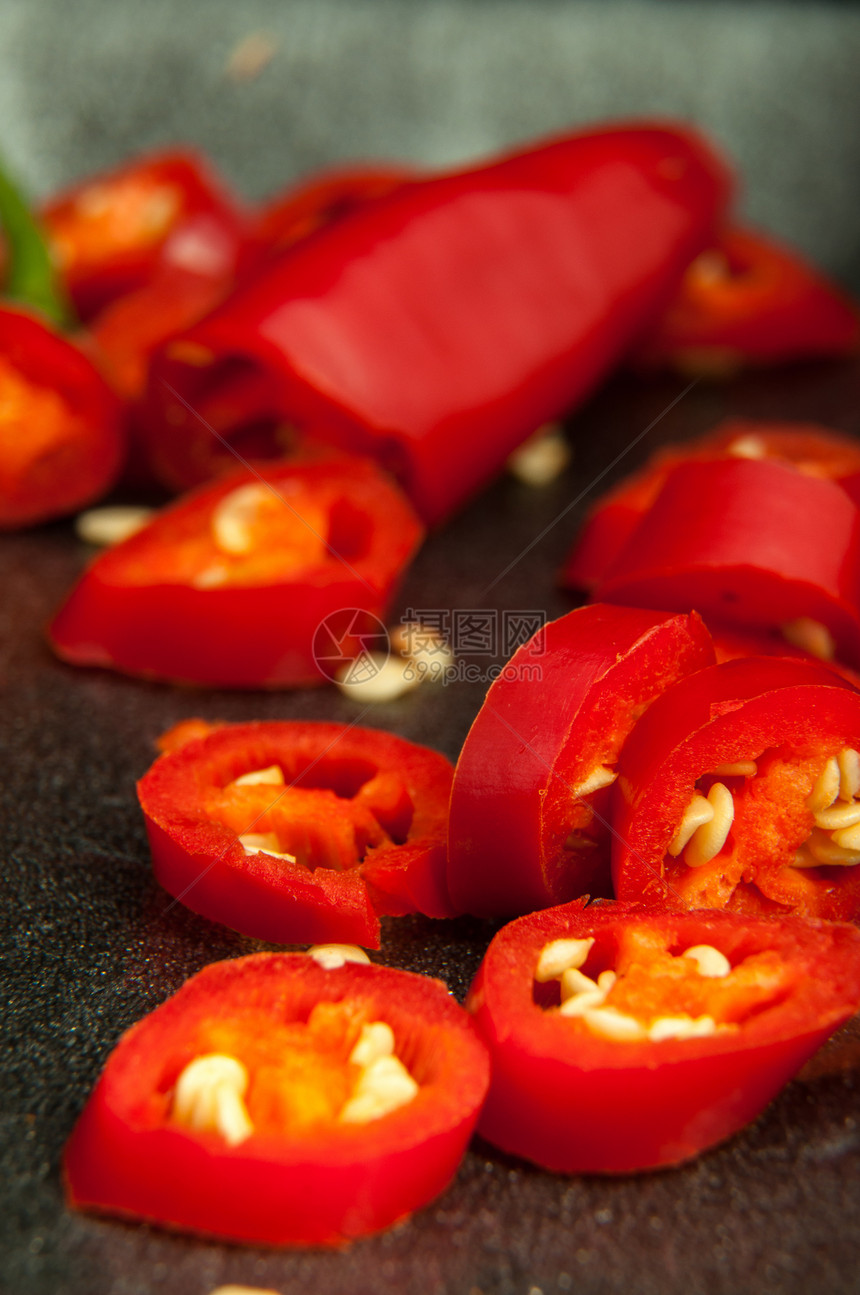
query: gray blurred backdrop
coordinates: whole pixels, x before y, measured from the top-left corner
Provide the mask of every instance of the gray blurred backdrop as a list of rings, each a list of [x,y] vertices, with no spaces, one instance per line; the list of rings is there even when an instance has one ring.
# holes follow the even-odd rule
[[[736,160],[743,178],[742,210],[749,219],[796,242],[842,280],[860,289],[860,9],[853,4],[654,0],[308,0],[0,0],[0,143],[9,163],[35,196],[140,149],[184,140],[201,146],[246,196],[259,198],[315,167],[349,158],[394,158],[436,165],[457,162],[572,124],[628,115],[676,115],[703,125]]]

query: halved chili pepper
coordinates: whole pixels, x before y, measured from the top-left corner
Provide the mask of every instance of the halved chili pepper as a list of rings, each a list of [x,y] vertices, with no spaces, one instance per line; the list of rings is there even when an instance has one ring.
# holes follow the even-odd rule
[[[860,443],[855,437],[813,424],[777,422],[733,417],[720,423],[712,432],[683,443],[666,445],[657,450],[640,470],[628,476],[599,499],[589,513],[559,576],[563,585],[576,589],[591,589],[599,583],[655,501],[675,465],[691,460],[737,458],[788,462],[807,476],[840,480],[860,471]]]
[[[681,1162],[730,1136],[756,1117],[810,1056],[860,1006],[860,933],[853,926],[787,917],[705,912],[680,913],[627,904],[603,903],[584,908],[574,903],[519,918],[498,933],[490,946],[466,1002],[490,1051],[493,1079],[477,1131],[503,1149],[564,1173],[627,1173]]]
[[[847,295],[794,249],[765,234],[742,227],[728,227],[713,246],[695,259],[686,271],[680,289],[663,314],[649,326],[647,336],[634,353],[633,364],[645,367],[670,367],[692,375],[725,375],[751,365],[777,364],[790,361],[857,354],[860,349],[860,311]]]
[[[860,661],[860,512],[837,482],[812,477],[780,461],[736,459],[680,462],[671,470],[660,493],[594,591],[597,600],[676,610],[698,609],[704,616],[743,626],[783,628],[789,636],[805,624],[820,640],[818,655],[837,655],[852,665]]]
[[[181,488],[210,470],[208,424],[229,440],[248,426],[277,428],[286,420],[345,447],[370,453],[394,470],[425,520],[438,521],[461,504],[499,470],[516,444],[590,392],[677,282],[685,266],[706,241],[730,191],[725,168],[702,139],[687,130],[640,125],[598,129],[559,139],[474,169],[405,184],[292,247],[220,308],[154,356],[146,418],[154,455],[166,484]]]
[[[384,732],[335,724],[288,721],[220,726],[160,757],[138,785],[157,877],[167,890],[193,910],[246,934],[277,942],[347,941],[378,948],[380,914],[398,915],[417,911],[436,918],[454,915],[445,885],[446,834],[452,767],[444,756]]]
[[[827,667],[798,660],[749,658],[709,667],[667,689],[638,722],[622,751],[613,816],[613,876],[617,897],[694,908],[727,908],[745,913],[784,911],[838,920],[860,916],[860,776],[860,693]]]
[[[38,318],[22,310],[0,307],[0,530],[25,526],[72,512],[104,494],[117,477],[124,455],[119,403],[91,362],[73,343],[61,337]]]
[[[102,666],[149,677],[239,687],[271,687],[324,682],[314,654],[314,635],[325,619],[350,609],[356,629],[338,644],[345,660],[362,652],[362,634],[384,614],[396,583],[422,537],[422,529],[408,503],[391,481],[371,461],[324,452],[277,465],[267,463],[265,479],[251,468],[241,470],[176,502],[128,540],[96,557],[49,626],[50,639],[59,656],[73,664]]]
[[[450,811],[448,887],[457,909],[481,915],[511,915],[586,894],[611,894],[609,855],[609,799],[619,753],[637,717],[672,681],[715,661],[710,636],[698,616],[676,616],[628,608],[591,605],[550,623],[517,651],[493,685],[467,737],[457,764]]]
[[[200,254],[220,255],[225,243],[241,247],[248,239],[250,226],[247,214],[204,158],[188,148],[141,155],[112,170],[94,176],[58,194],[43,206],[40,215],[65,283],[81,317],[88,321],[111,301],[146,284],[167,239],[185,222],[195,220]]]
[[[281,251],[320,229],[336,222],[366,203],[383,196],[416,176],[415,170],[402,165],[380,164],[349,164],[313,173],[267,201],[257,213],[254,225],[254,237],[268,255]]]
[[[487,1055],[468,1017],[438,980],[384,967],[353,964],[327,970],[305,954],[262,954],[207,966],[120,1039],[72,1135],[64,1157],[69,1204],[240,1241],[280,1245],[341,1245],[353,1238],[380,1231],[429,1202],[450,1184],[465,1150],[489,1081]]]

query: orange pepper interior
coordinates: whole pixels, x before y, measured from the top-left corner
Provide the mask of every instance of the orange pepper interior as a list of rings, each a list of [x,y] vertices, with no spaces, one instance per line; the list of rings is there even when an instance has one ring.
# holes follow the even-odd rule
[[[361,1070],[348,1059],[367,1017],[365,1009],[346,1002],[322,1002],[315,1005],[306,1021],[273,1022],[270,1014],[246,1009],[240,1018],[209,1021],[197,1031],[195,1054],[222,1053],[238,1059],[249,1072],[249,1087],[243,1099],[256,1133],[285,1136],[333,1123],[352,1092]]]
[[[53,252],[62,268],[97,265],[115,255],[151,247],[165,237],[181,212],[183,203],[183,194],[176,186],[148,176],[124,176],[85,187],[72,201],[57,208],[47,218]]]

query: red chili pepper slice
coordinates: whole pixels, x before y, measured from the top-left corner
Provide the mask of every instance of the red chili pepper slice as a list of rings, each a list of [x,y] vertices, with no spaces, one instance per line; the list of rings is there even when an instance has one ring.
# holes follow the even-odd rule
[[[597,585],[622,551],[638,525],[654,503],[675,465],[691,460],[732,458],[776,460],[790,464],[806,475],[840,481],[860,471],[860,444],[855,438],[818,425],[731,418],[720,423],[712,432],[684,443],[663,446],[652,455],[643,468],[627,477],[604,495],[590,511],[561,573],[561,584],[574,589],[590,589]]]
[[[469,1018],[438,980],[384,967],[351,964],[326,970],[305,954],[260,954],[207,966],[161,1006],[126,1032],[114,1049],[65,1150],[65,1169],[69,1204],[240,1241],[279,1245],[341,1245],[352,1238],[380,1231],[428,1203],[450,1184],[465,1150],[488,1084],[488,1059]],[[390,1092],[388,1113],[379,1097],[386,1084]]]
[[[613,818],[613,875],[617,897],[694,908],[727,908],[742,912],[793,911],[802,915],[841,920],[860,915],[860,835],[851,825],[860,819],[860,694],[827,667],[800,661],[750,657],[707,668],[667,689],[636,725],[622,752]]]
[[[860,314],[855,303],[797,251],[768,235],[745,228],[731,227],[689,266],[676,297],[648,331],[647,338],[636,352],[633,363],[645,367],[670,367],[687,374],[724,375],[750,365],[766,365],[798,360],[853,355],[860,349]]]
[[[118,402],[85,354],[33,316],[16,309],[0,308],[0,529],[25,526],[74,511],[105,493],[117,477],[124,453]]]
[[[437,522],[485,484],[520,441],[590,392],[666,295],[707,236],[727,197],[729,183],[723,165],[700,138],[684,130],[644,126],[600,129],[551,142],[478,168],[406,184],[294,246],[234,294],[227,303],[154,356],[145,420],[166,485],[182,487],[205,473],[211,442],[205,423],[230,440],[247,425],[276,427],[286,419],[346,448],[370,453],[395,471],[424,519]]]
[[[467,737],[456,768],[450,813],[448,887],[458,909],[481,915],[508,915],[540,908],[580,895],[611,894],[609,859],[609,799],[619,754],[635,720],[662,690],[684,674],[714,663],[711,638],[698,616],[675,616],[627,608],[593,605],[576,610],[549,624],[518,650],[493,685]]]
[[[279,252],[320,229],[342,219],[365,204],[389,193],[417,176],[415,170],[405,166],[381,163],[341,166],[313,173],[266,202],[256,216],[254,236],[268,254]]]
[[[249,219],[204,158],[190,150],[173,150],[143,155],[76,185],[49,200],[40,213],[65,282],[81,317],[88,321],[113,300],[146,284],[168,239],[185,223],[194,219],[199,254],[221,255],[225,246],[236,249],[244,245],[249,235]]]
[[[860,512],[837,482],[809,476],[782,462],[738,458],[718,461],[691,461],[675,465],[661,492],[593,593],[601,601],[678,610],[695,608],[705,616],[748,627],[785,627],[790,636],[799,622],[818,626],[821,655],[837,655],[854,665],[860,658]]]
[[[501,1148],[563,1173],[627,1173],[681,1162],[731,1135],[757,1116],[826,1038],[857,1010],[860,999],[860,933],[854,927],[781,916],[760,917],[717,912],[676,913],[627,904],[602,903],[585,909],[574,903],[523,917],[503,928],[490,945],[467,1001],[491,1055],[492,1081],[477,1131]]]
[[[266,467],[266,479],[245,468],[176,502],[129,539],[96,557],[57,614],[48,633],[59,656],[77,665],[96,665],[150,677],[237,687],[288,686],[325,681],[314,655],[314,635],[328,616],[344,617],[357,628],[336,644],[346,660],[362,651],[361,635],[384,614],[396,582],[420,541],[422,530],[409,505],[391,481],[369,460],[326,454]]]
[[[446,835],[452,767],[444,756],[387,733],[335,724],[285,721],[221,726],[161,756],[138,785],[157,878],[170,893],[198,913],[250,935],[275,942],[348,941],[375,948],[379,945],[379,916],[420,912],[436,918],[454,915],[445,886]]]

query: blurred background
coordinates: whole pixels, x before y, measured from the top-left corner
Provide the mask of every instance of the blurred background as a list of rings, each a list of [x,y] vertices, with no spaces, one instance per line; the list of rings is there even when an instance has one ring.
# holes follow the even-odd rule
[[[240,0],[0,0],[0,142],[10,167],[36,199],[85,173],[116,163],[134,151],[185,141],[203,148],[237,188],[249,198],[261,198],[315,168],[346,159],[394,159],[438,166],[459,162],[578,123],[625,116],[674,116],[697,122],[734,158],[743,182],[742,210],[749,220],[792,241],[848,285],[860,290],[860,7],[855,4],[709,0]]]

